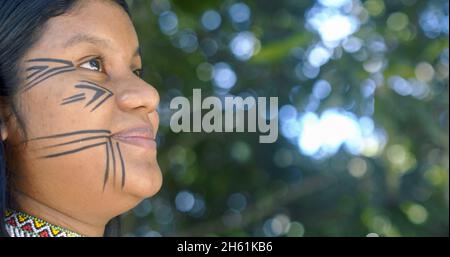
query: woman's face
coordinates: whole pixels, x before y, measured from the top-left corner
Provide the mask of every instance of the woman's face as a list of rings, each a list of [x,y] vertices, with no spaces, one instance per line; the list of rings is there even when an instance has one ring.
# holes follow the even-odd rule
[[[105,220],[128,210],[144,198],[154,195],[161,188],[162,178],[156,157],[156,145],[154,139],[157,132],[159,120],[156,109],[159,102],[159,95],[155,89],[140,78],[141,60],[137,35],[129,18],[122,8],[111,1],[83,0],[70,12],[49,20],[40,40],[28,51],[22,62],[24,81],[17,96],[18,113],[24,124],[26,139],[18,132],[17,121],[8,125],[8,145],[22,145],[15,164],[14,187],[19,191],[50,207],[75,216],[94,217]]]

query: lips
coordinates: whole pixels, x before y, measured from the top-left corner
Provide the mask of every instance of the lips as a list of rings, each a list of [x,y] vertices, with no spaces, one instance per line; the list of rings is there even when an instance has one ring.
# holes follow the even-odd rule
[[[133,145],[141,147],[147,149],[156,149],[155,135],[153,133],[152,129],[149,127],[140,127],[136,128],[133,128],[124,130],[120,132],[113,134],[112,137],[114,139],[124,143]]]

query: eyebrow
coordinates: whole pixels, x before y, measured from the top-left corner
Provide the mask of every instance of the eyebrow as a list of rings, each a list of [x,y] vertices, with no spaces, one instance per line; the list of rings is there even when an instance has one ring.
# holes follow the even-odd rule
[[[133,53],[133,58],[138,56],[142,56],[142,50],[140,46],[139,45],[136,49],[134,55]]]
[[[72,47],[78,44],[83,43],[90,43],[95,45],[99,45],[103,47],[111,48],[111,45],[109,41],[96,36],[85,34],[78,34],[72,37],[64,43],[63,47],[66,48]]]
[[[108,48],[112,48],[110,41],[93,35],[85,34],[77,34],[65,42],[63,46],[64,49],[75,46],[76,45],[82,43],[88,43],[101,46],[102,47]],[[139,56],[141,56],[141,50],[140,46],[138,46],[135,51],[133,55],[133,58]]]

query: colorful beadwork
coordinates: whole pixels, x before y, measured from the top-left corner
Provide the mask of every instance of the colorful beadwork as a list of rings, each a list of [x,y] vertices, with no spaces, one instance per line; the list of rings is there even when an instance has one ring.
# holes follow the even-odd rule
[[[8,232],[11,237],[80,237],[81,235],[72,231],[63,228],[49,223],[43,220],[38,218],[19,211],[11,210],[7,210],[5,213],[5,222],[6,228]]]

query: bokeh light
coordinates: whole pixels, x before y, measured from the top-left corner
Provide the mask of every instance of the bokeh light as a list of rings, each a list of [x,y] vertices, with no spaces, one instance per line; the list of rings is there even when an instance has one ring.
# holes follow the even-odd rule
[[[204,12],[201,18],[201,22],[204,28],[211,31],[214,30],[216,30],[221,24],[222,19],[219,13],[213,10],[209,10]]]

